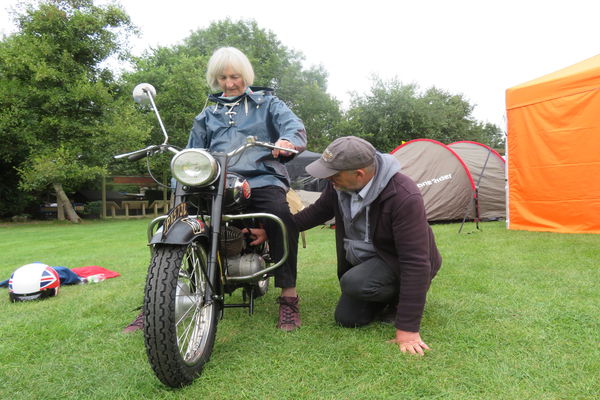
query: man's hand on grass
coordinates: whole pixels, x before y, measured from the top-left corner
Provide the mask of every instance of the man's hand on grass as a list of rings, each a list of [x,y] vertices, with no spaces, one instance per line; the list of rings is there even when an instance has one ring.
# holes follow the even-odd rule
[[[393,339],[388,341],[388,343],[396,343],[402,352],[414,354],[424,355],[424,351],[430,349],[422,340],[420,336],[419,332],[410,332],[397,329],[396,332],[396,337]]]

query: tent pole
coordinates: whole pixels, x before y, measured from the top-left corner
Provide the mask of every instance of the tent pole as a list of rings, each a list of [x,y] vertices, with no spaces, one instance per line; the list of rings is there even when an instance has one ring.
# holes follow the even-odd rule
[[[491,149],[488,149],[488,153],[484,164],[477,182],[475,189],[475,195],[469,203],[466,210],[465,214],[460,227],[458,233],[461,233],[462,229],[467,217],[470,206],[473,201],[475,202],[475,215],[476,229],[480,231],[479,222],[480,218],[479,199],[479,195],[478,190],[479,192],[480,183],[486,169],[488,161],[489,161],[491,153]]]
[[[477,189],[476,187],[474,196],[471,199],[468,205],[460,226],[458,233],[461,233],[463,227],[467,217],[469,210],[470,207],[473,202],[477,197],[478,195]],[[477,207],[476,209],[476,214],[477,212]]]

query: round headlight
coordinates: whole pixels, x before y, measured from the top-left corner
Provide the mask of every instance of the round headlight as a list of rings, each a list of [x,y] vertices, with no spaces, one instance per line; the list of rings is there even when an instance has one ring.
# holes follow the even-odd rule
[[[219,165],[214,158],[207,151],[200,149],[186,149],[174,156],[171,162],[171,170],[176,180],[185,185],[194,186],[203,186],[211,184],[217,179],[219,170]]]

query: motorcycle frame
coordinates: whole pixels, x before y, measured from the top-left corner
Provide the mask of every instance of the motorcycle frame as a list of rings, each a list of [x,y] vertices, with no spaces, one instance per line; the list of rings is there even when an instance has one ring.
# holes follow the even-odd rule
[[[210,244],[208,263],[205,273],[210,284],[206,294],[208,301],[216,296],[222,301],[222,293],[212,293],[216,290],[213,285],[216,281],[216,272],[219,272],[223,285],[230,283],[239,284],[255,282],[266,274],[281,266],[288,258],[289,252],[287,228],[281,219],[274,214],[266,213],[222,214],[222,209],[227,173],[227,166],[228,155],[224,153],[214,153],[213,155],[221,167],[221,173],[211,195],[211,204],[208,231],[205,227],[200,231],[196,231],[180,218],[175,221],[166,234],[156,233],[167,218],[168,214],[154,218],[149,224],[147,229],[148,243],[151,253],[155,244],[166,244],[187,245],[204,237]],[[261,270],[249,275],[232,277],[227,275],[223,269],[219,267],[219,251],[221,227],[224,222],[255,218],[267,218],[275,222],[281,230],[283,246],[283,254],[279,261]],[[186,197],[194,194],[184,192],[180,194],[176,193],[173,208],[183,202],[187,201]],[[198,219],[199,215],[188,215],[188,218]],[[206,216],[200,215],[202,220],[207,220]]]

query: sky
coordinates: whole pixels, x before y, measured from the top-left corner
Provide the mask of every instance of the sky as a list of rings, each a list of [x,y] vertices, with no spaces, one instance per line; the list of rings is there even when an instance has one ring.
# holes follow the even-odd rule
[[[596,0],[503,0],[371,0],[367,1],[309,0],[292,1],[256,0],[201,1],[197,0],[120,0],[121,4],[141,31],[140,37],[129,40],[135,55],[153,47],[178,44],[193,31],[206,28],[213,22],[225,19],[256,21],[259,27],[274,33],[284,46],[303,53],[306,67],[322,65],[328,73],[328,92],[342,102],[345,107],[349,106],[350,93],[368,94],[374,76],[387,80],[396,79],[405,84],[414,83],[422,90],[435,86],[452,94],[460,94],[474,106],[473,117],[479,121],[493,123],[505,130],[505,93],[506,89],[571,65],[600,53],[600,2]],[[0,0],[0,35],[14,31],[7,11],[19,0]],[[97,0],[95,4],[104,4],[105,0]]]

